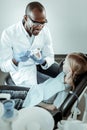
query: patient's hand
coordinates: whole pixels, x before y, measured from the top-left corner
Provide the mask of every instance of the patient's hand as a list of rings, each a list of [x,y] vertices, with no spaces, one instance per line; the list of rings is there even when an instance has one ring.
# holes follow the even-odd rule
[[[43,102],[39,103],[38,107],[39,106],[41,106],[41,107],[51,111],[57,110],[57,109],[53,104],[49,104]]]

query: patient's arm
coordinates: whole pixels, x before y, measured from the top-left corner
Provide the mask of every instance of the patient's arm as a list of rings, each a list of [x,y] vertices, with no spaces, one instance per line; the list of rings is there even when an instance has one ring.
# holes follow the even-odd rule
[[[42,102],[37,105],[48,110],[53,111],[57,109],[53,104],[49,104]]]

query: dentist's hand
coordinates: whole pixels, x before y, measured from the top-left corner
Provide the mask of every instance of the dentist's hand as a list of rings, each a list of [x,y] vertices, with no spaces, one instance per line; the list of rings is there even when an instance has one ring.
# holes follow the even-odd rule
[[[23,62],[27,61],[30,57],[31,51],[26,51],[28,52],[22,52],[18,54],[15,54],[13,58],[13,61],[19,62]]]
[[[34,55],[31,55],[30,58],[34,60],[33,61],[41,65],[45,63],[46,61],[42,58],[43,57],[39,58]]]

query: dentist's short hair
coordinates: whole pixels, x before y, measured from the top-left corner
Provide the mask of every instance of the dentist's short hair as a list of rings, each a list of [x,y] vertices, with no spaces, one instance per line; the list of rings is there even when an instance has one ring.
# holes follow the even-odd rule
[[[29,14],[32,10],[36,8],[41,12],[44,12],[42,11],[46,9],[44,7],[41,3],[37,2],[33,2],[29,3],[26,7],[25,11],[25,15],[29,15]]]

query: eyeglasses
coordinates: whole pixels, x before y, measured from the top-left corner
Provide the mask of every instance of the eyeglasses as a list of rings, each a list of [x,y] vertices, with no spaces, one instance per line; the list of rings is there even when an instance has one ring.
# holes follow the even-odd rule
[[[34,25],[39,26],[37,25],[42,25],[42,26],[46,24],[48,22],[46,18],[44,22],[40,22],[32,20],[32,19],[28,14],[29,19],[31,20]]]

